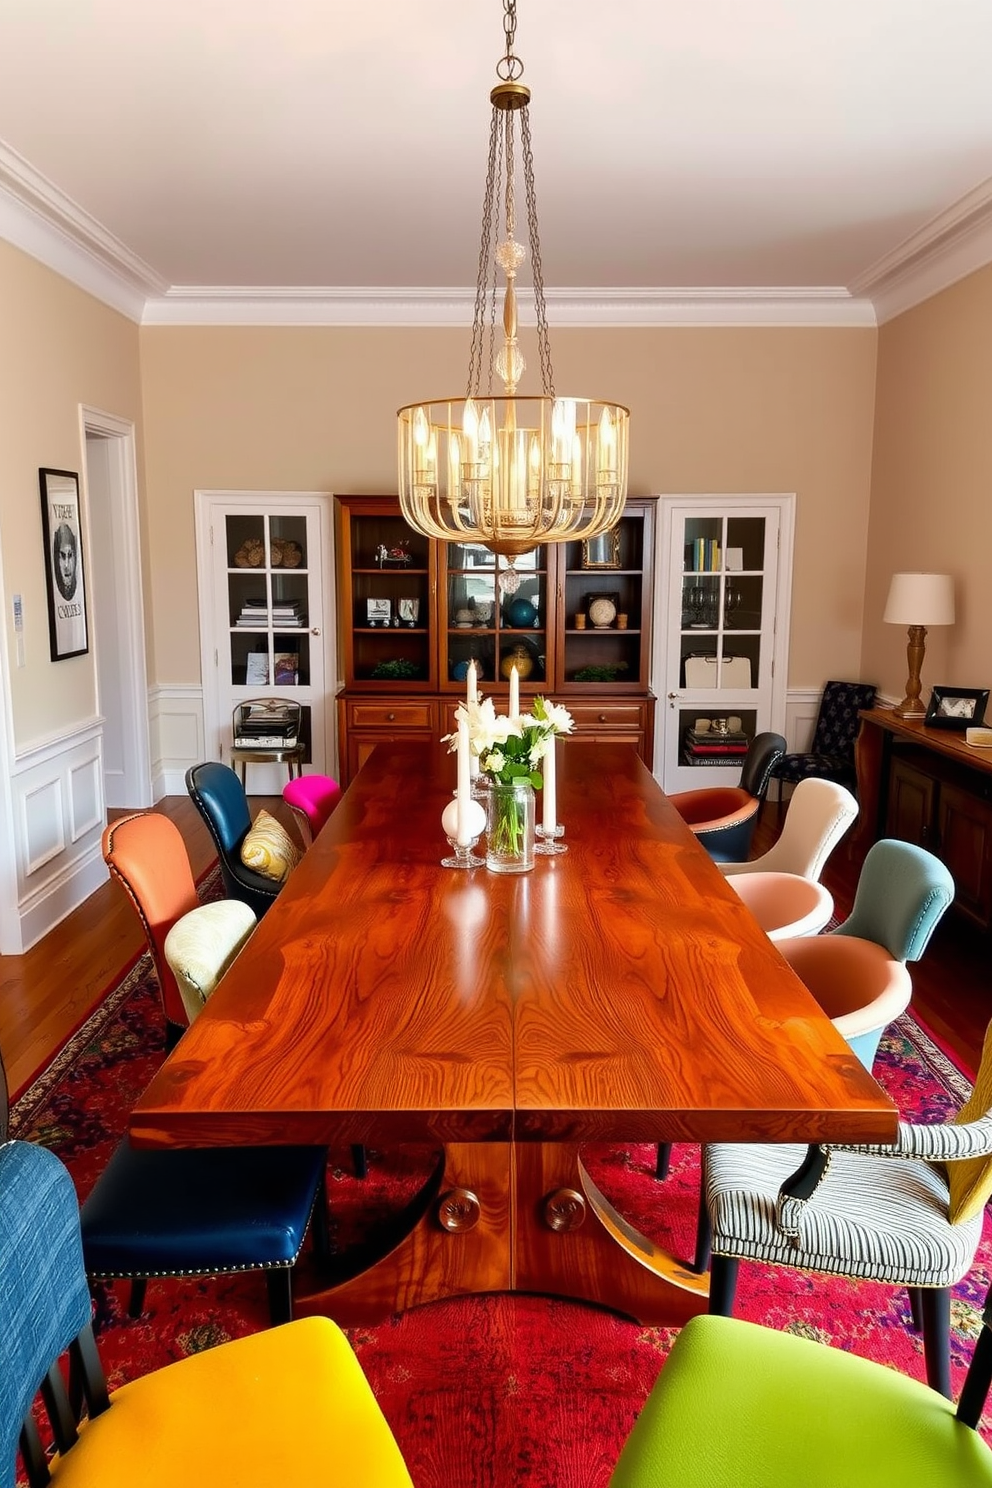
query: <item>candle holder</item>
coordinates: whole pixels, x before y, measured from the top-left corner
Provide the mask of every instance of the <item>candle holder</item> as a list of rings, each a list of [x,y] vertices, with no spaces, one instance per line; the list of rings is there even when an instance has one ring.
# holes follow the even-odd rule
[[[456,838],[448,835],[447,839],[453,850],[452,854],[441,859],[441,866],[456,869],[469,869],[485,866],[485,859],[477,854],[473,850],[479,842],[479,837],[475,837],[467,844],[459,845]]]
[[[565,829],[563,825],[559,823],[552,829],[548,829],[538,823],[535,829],[536,840],[534,849],[535,855],[562,855],[568,851],[568,845],[557,840],[564,836]]]
[[[457,798],[448,803],[442,814],[442,828],[453,851],[451,855],[442,858],[441,866],[457,869],[469,869],[485,865],[485,859],[473,852],[485,828],[486,822],[485,810],[478,800],[470,799],[465,802],[465,825],[469,838],[468,843],[459,843],[457,835],[458,804]]]

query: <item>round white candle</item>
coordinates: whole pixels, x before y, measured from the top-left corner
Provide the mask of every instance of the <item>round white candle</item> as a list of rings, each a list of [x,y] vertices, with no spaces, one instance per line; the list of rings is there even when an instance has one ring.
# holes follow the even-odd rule
[[[517,666],[513,664],[510,671],[509,680],[509,695],[508,715],[512,722],[519,718],[520,710],[519,677]]]
[[[456,843],[460,846],[468,846],[472,839],[472,834],[470,829],[469,806],[471,799],[470,770],[470,754],[468,724],[464,718],[458,721],[457,760],[457,789],[456,793],[457,811]]]
[[[547,753],[542,761],[543,781],[543,812],[542,823],[546,834],[553,836],[557,824],[556,817],[556,760],[555,756],[556,740],[552,736]]]

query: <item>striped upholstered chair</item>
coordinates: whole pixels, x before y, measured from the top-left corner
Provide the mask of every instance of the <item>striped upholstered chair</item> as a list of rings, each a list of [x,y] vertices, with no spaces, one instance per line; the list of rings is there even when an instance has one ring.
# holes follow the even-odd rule
[[[710,1312],[726,1316],[732,1312],[739,1260],[748,1259],[810,1271],[908,1287],[915,1319],[921,1320],[928,1384],[950,1397],[949,1335],[950,1289],[969,1272],[981,1237],[984,1207],[992,1192],[992,1028],[990,1024],[975,1089],[953,1124],[927,1126],[901,1122],[893,1146],[810,1147],[805,1155],[801,1145],[709,1145],[704,1151],[704,1197],[711,1230],[712,1256]]]

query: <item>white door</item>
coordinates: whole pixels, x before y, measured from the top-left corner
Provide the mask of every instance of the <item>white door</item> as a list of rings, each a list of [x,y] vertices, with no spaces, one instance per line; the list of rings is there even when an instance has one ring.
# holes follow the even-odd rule
[[[230,761],[233,710],[249,698],[288,698],[301,704],[307,773],[336,773],[332,698],[327,681],[334,683],[333,574],[333,538],[329,495],[305,493],[196,492],[196,512],[206,753],[210,757]],[[289,776],[285,764],[248,764],[246,785],[251,795],[279,795]]]
[[[658,674],[654,687],[661,700],[657,772],[666,793],[722,784],[736,785],[749,742],[758,733],[768,730],[784,731],[794,497],[730,497],[662,498],[659,606],[656,622]]]

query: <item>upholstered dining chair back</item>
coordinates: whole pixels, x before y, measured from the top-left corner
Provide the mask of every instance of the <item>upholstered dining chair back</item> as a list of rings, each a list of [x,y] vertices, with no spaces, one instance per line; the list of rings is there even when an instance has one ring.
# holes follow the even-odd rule
[[[161,813],[152,811],[128,815],[108,824],[102,836],[102,852],[112,877],[121,885],[134,906],[144,928],[157,976],[171,1043],[189,1024],[180,990],[164,953],[166,936],[179,919],[197,907],[199,901],[183,837],[175,823]]]
[[[282,792],[283,798],[292,810],[305,847],[309,846],[322,829],[340,800],[342,793],[340,784],[322,773],[297,777],[286,784]]]
[[[942,862],[923,848],[894,839],[882,839],[873,845],[866,856],[859,878],[851,914],[832,934],[858,937],[884,946],[897,961],[914,962],[920,959],[938,922],[954,898],[954,886],[951,874]]]
[[[782,736],[772,731],[758,733],[751,741],[740,778],[740,788],[749,795],[760,800],[764,798],[775,764],[782,756],[786,741]]]
[[[781,833],[771,848],[760,857],[744,863],[720,865],[727,876],[759,872],[773,872],[797,875],[818,883],[831,853],[858,815],[858,803],[850,791],[832,781],[810,778],[800,782],[790,799]]]
[[[235,771],[221,762],[207,761],[191,767],[185,776],[188,793],[211,834],[217,849],[226,895],[244,901],[260,918],[274,901],[281,885],[247,867],[241,862],[240,849],[251,826],[251,817],[245,790]]]
[[[859,712],[873,707],[876,695],[876,685],[834,680],[825,683],[809,750],[802,753],[785,754],[776,764],[773,774],[777,780],[794,784],[809,777],[830,779],[854,789],[856,782],[855,743],[860,725]]]

